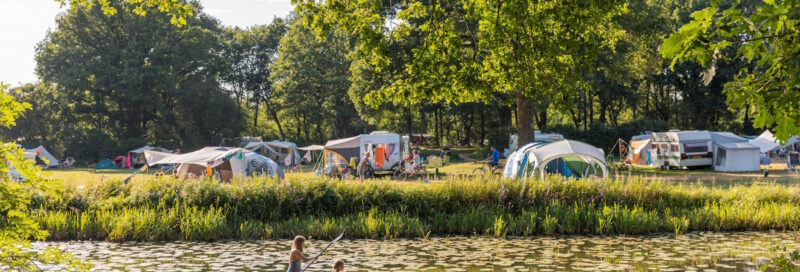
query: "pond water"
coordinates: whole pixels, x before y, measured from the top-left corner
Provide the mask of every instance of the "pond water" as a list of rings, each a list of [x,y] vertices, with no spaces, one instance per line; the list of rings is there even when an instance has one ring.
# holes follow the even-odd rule
[[[663,271],[745,271],[752,270],[768,259],[783,253],[783,247],[790,251],[800,248],[800,232],[743,232],[739,233],[692,233],[675,237],[671,235],[643,236],[583,236],[516,238],[498,239],[487,237],[459,237],[420,239],[374,240],[342,240],[330,248],[308,271],[329,271],[333,259],[344,259],[348,271],[581,271],[587,270],[622,271],[658,270]],[[71,252],[81,259],[92,261],[95,271],[286,271],[291,241],[287,240],[270,241],[232,241],[208,243],[180,242],[158,243],[117,243],[84,241],[35,243],[34,247],[55,246]],[[315,253],[328,244],[325,241],[311,239],[306,252]],[[57,267],[44,267],[50,271],[61,270]]]

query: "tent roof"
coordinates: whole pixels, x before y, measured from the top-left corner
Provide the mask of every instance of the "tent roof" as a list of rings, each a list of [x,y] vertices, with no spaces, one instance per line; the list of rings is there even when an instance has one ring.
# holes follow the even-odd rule
[[[644,149],[649,146],[651,140],[648,138],[649,139],[639,140],[633,140],[630,142],[630,146],[633,148],[634,152],[634,153],[638,153],[642,151],[642,149]]]
[[[240,151],[245,153],[252,152],[243,148],[221,147],[206,147],[204,148],[193,152],[182,154],[171,154],[155,151],[146,151],[144,152],[148,165],[171,164],[177,164],[184,163],[200,165],[204,166],[209,164],[213,167],[219,164],[225,158]]]
[[[306,151],[319,151],[324,150],[324,146],[322,145],[310,145],[308,146],[302,147],[298,148],[298,149]]]
[[[39,150],[39,157],[42,157],[48,160],[48,166],[57,166],[60,164],[59,160],[48,151],[41,145],[39,146],[35,148],[26,150],[24,157],[30,159],[35,159],[36,155],[36,150]],[[26,154],[29,153],[31,154]]]
[[[345,138],[343,139],[331,140],[326,143],[324,148],[326,149],[330,149],[353,148],[358,148],[360,143],[360,136],[354,136],[356,137]]]
[[[757,146],[760,148],[760,152],[763,153],[769,152],[777,149],[781,147],[780,145],[772,141],[767,140],[762,138],[755,138],[757,139],[752,139],[748,141],[749,143]]]
[[[150,150],[154,150],[162,152],[169,152],[171,151],[163,148],[157,148],[147,145],[130,151],[127,153],[132,153],[137,154],[142,153],[145,151]]]
[[[780,144],[780,141],[774,137],[774,134],[769,130],[765,130],[762,134],[758,136],[755,140],[760,140],[766,142],[770,142],[778,144]],[[797,136],[793,136],[788,139],[786,143],[781,146],[783,147],[788,146],[796,143],[800,140]]]
[[[729,150],[732,149],[761,149],[757,146],[748,142],[723,142],[721,143],[716,143],[717,145]]]
[[[289,149],[293,149],[297,148],[297,145],[296,144],[292,142],[275,140],[270,142],[264,142],[269,145],[281,147]]]
[[[631,141],[639,141],[648,140],[652,138],[652,133],[650,134],[644,134],[632,136]]]
[[[710,132],[711,138],[713,142],[717,144],[724,143],[730,143],[747,142],[747,139],[744,138],[729,132]]]
[[[529,151],[535,157],[538,162],[543,162],[556,157],[574,155],[581,155],[591,157],[605,164],[606,163],[605,159],[604,152],[598,148],[582,142],[573,140],[563,140],[544,145]]]

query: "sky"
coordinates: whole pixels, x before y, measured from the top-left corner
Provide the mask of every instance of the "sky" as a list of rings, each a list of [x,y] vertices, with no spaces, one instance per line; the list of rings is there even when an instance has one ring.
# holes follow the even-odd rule
[[[55,0],[0,0],[0,38],[0,81],[15,86],[36,81],[37,77],[34,72],[35,64],[34,55],[36,45],[45,37],[48,30],[54,28],[56,15],[66,10],[59,5]],[[284,17],[292,11],[290,0],[200,0],[205,12],[219,19],[223,25],[245,27],[260,24],[269,24],[275,16]]]

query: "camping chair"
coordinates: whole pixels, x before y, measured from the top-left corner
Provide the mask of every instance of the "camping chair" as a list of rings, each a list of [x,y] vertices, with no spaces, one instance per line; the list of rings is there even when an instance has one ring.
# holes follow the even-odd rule
[[[787,172],[796,174],[800,173],[800,153],[795,151],[790,151],[786,153],[787,157]]]

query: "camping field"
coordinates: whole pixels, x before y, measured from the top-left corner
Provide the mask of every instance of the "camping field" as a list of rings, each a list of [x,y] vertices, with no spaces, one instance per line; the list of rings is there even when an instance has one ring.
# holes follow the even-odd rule
[[[616,179],[642,178],[650,180],[660,180],[677,183],[698,183],[709,186],[718,185],[747,185],[756,181],[789,185],[800,184],[800,175],[787,173],[785,165],[776,163],[770,166],[769,176],[765,178],[763,172],[723,173],[706,169],[688,170],[666,170],[648,167],[629,167],[623,170],[610,169],[609,177]],[[111,180],[124,180],[133,174],[133,170],[127,169],[103,170],[97,170],[85,168],[78,168],[74,169],[52,169],[43,171],[43,176],[48,179],[63,181],[66,186],[87,186]],[[435,177],[436,168],[429,168],[430,177],[429,181],[434,182],[449,178],[471,176],[474,170],[482,165],[481,162],[455,162],[438,168],[439,175]],[[317,176],[312,166],[303,166],[302,171],[298,170],[294,172],[286,171],[287,177],[297,179],[310,179]],[[143,181],[154,177],[161,170],[150,170],[133,176],[131,180],[135,182]],[[375,179],[391,179],[385,175]]]

